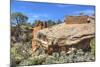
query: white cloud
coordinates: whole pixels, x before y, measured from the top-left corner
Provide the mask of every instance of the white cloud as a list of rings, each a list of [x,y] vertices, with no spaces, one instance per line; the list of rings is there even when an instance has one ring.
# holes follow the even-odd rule
[[[76,11],[71,14],[78,14],[82,13],[86,15],[91,15],[95,13],[95,10],[83,10],[79,11]]]
[[[31,17],[35,18],[39,18],[39,16],[38,15],[34,15]]]
[[[36,19],[43,17],[41,18],[46,18],[50,17],[46,14],[32,14],[32,17]]]

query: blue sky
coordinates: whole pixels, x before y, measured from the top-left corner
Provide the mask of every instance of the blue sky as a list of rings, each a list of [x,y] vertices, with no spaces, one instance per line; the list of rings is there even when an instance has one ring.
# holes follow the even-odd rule
[[[86,15],[91,15],[95,13],[95,6],[85,5],[80,5],[66,4],[61,4],[47,3],[32,2],[19,1],[11,0],[11,13],[16,12],[20,12],[26,15],[27,17],[28,15],[29,20],[28,18],[28,22],[34,22],[34,20],[39,20],[37,19],[42,20],[49,20],[50,19],[56,21],[59,19],[61,20],[65,20],[64,19],[65,16],[74,15],[80,15],[78,14],[82,12]]]

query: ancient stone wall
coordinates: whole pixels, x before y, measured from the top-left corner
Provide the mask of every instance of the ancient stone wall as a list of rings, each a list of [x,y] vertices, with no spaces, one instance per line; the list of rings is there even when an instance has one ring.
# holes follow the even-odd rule
[[[65,18],[65,23],[68,24],[78,24],[87,23],[91,22],[87,19],[90,17],[86,16],[69,16]]]

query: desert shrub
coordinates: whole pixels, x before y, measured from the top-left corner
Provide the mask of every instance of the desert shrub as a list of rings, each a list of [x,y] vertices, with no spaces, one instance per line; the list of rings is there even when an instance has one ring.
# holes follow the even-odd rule
[[[65,62],[68,63],[72,63],[74,58],[75,58],[75,54],[76,53],[72,52],[68,54],[67,55],[65,58],[66,59]]]
[[[10,65],[10,67],[16,67],[16,63],[14,58],[15,57],[11,56]]]
[[[84,51],[81,49],[80,49],[76,51],[76,55],[84,55]]]
[[[37,56],[33,58],[32,61],[33,66],[34,65],[38,65],[43,63],[45,59],[44,58],[43,56]]]
[[[90,45],[91,47],[91,51],[84,52],[82,49],[79,49],[74,52],[72,52],[68,54],[67,53],[63,51],[58,53],[56,52],[52,53],[52,55],[45,55],[45,52],[43,52],[43,48],[41,47],[39,48],[36,55],[35,56],[31,56],[32,53],[31,48],[31,43],[27,42],[24,44],[20,44],[20,43],[17,45],[13,47],[11,47],[11,64],[12,66],[19,65],[34,65],[49,64],[64,63],[69,63],[84,62],[88,62],[95,61],[95,54],[94,56],[95,52],[95,43],[94,39],[92,41],[91,39]]]
[[[88,62],[95,61],[95,57],[94,54],[93,54],[90,52],[86,52],[84,56],[84,61]]]
[[[64,63],[65,61],[65,57],[64,56],[60,56],[59,59],[59,63]]]
[[[19,65],[39,65],[43,63],[45,61],[46,55],[41,55],[39,56],[32,56],[27,59],[22,61]]]
[[[16,46],[12,47],[11,48],[11,61],[15,61],[16,66],[17,65],[22,61],[30,57],[32,53],[31,51],[31,47],[29,43],[27,43],[23,45],[22,43],[18,43]],[[15,63],[10,63],[13,65]],[[12,60],[12,58],[13,58],[13,59]]]
[[[31,50],[31,44],[28,43],[18,46],[17,51],[19,54],[25,58],[27,58],[32,55],[30,54],[32,53]]]
[[[36,51],[31,55],[33,56],[37,56],[45,54],[45,51],[43,47],[39,46],[40,47],[36,49]]]
[[[26,60],[22,60],[19,65],[22,66],[27,66],[32,65],[32,64],[31,60],[25,59]]]
[[[90,62],[95,60],[95,57],[94,56],[91,52],[87,51],[89,52],[85,52],[81,49],[77,50],[75,51],[77,52],[72,52],[68,54],[65,52],[60,52],[60,56],[59,53],[54,53],[50,56],[47,57],[45,61],[46,62],[42,64],[50,64],[63,63],[70,63],[83,62]]]
[[[55,62],[55,57],[53,56],[47,56],[46,61],[45,59],[45,64],[54,64]]]
[[[56,59],[54,60],[59,60],[59,55],[60,57],[59,53],[55,52],[51,55]]]
[[[90,41],[91,53],[95,55],[95,38],[94,38]]]
[[[11,61],[16,62],[14,64],[18,64],[25,58],[19,54],[18,53],[16,49],[16,47],[12,47],[14,48],[11,48]],[[12,64],[13,66],[13,63],[11,63]]]
[[[54,64],[61,63],[59,64],[64,63],[70,63],[83,62],[90,62],[95,60],[95,57],[94,56],[91,52],[87,51],[89,52],[84,52],[80,49],[75,52],[72,52],[68,54],[65,53],[67,52],[64,52],[60,53],[60,54],[56,52],[51,55],[42,55],[30,57],[28,59],[24,60],[19,64],[21,65],[35,65],[48,64]]]

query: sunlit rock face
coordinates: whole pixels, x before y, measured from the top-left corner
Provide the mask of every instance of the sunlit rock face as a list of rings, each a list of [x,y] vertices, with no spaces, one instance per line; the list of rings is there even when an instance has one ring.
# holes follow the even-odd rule
[[[32,35],[33,33],[32,45],[33,53],[38,47],[39,49],[39,44],[38,43],[35,39],[37,38],[38,31],[39,31],[47,27],[47,24],[42,22],[43,21],[37,21],[37,22],[34,28],[33,27],[33,31]]]
[[[46,53],[51,54],[54,52],[58,52],[65,51],[69,53],[78,49],[83,49],[84,51],[89,50],[90,46],[89,44],[91,39],[95,37],[95,24],[92,20],[92,23],[91,21],[88,23],[77,23],[75,24],[71,23],[69,24],[63,23],[56,25],[53,26],[49,28],[45,28],[41,30],[40,30],[34,35],[37,37],[34,37],[33,42],[34,42],[36,46],[37,44],[39,48],[40,46],[44,48],[42,49],[44,49]],[[36,51],[37,47],[34,48],[34,45],[33,48],[34,50],[35,48]]]

